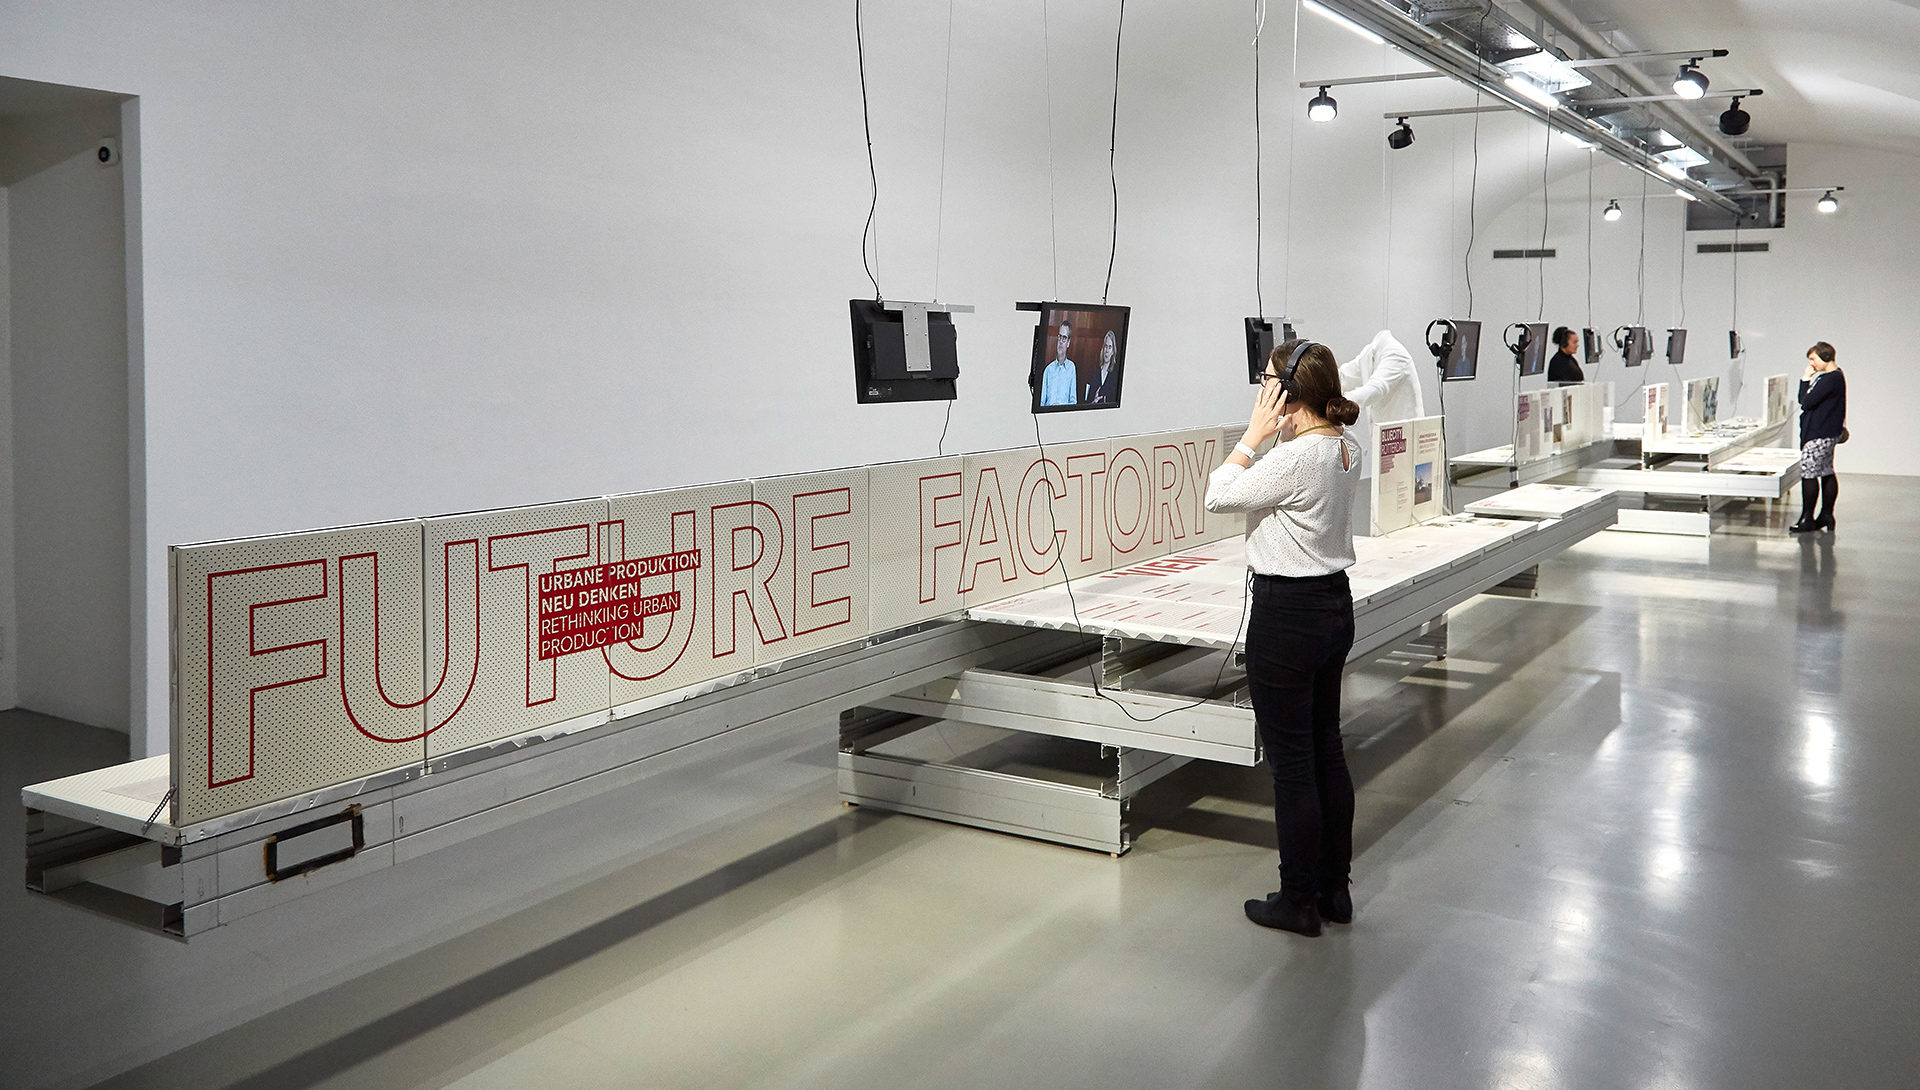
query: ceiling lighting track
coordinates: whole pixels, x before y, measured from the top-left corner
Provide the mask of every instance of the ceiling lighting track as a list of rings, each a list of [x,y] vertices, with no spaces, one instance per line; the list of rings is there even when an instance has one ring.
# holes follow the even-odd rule
[[[1674,60],[1687,60],[1724,57],[1730,55],[1727,49],[1705,49],[1621,54],[1614,56],[1585,58],[1563,62],[1568,68],[1621,67],[1647,62]]]
[[[1635,66],[1640,60],[1654,60],[1654,54],[1623,54],[1587,25],[1561,0],[1515,0],[1564,35],[1578,42],[1593,60],[1622,60],[1630,62],[1618,68],[1623,77],[1649,95],[1671,94],[1671,85]],[[1649,108],[1668,117],[1672,131],[1687,131],[1713,150],[1720,159],[1750,180],[1771,176],[1705,122],[1664,102],[1651,102]],[[1662,60],[1716,55],[1713,50],[1703,52],[1676,52]],[[1380,0],[1356,0],[1373,5]]]
[[[1505,85],[1509,73],[1469,51],[1436,29],[1422,24],[1391,0],[1317,0],[1323,6],[1376,33],[1414,59],[1469,86],[1510,109],[1534,117],[1556,130],[1573,132],[1604,153],[1668,186],[1673,180],[1659,170],[1659,160],[1607,128],[1573,115],[1571,110],[1549,108]],[[1737,215],[1741,211],[1734,201],[1705,185],[1690,180],[1684,184],[1701,201]],[[1734,152],[1751,178],[1763,173],[1742,155]],[[1649,93],[1661,89],[1642,73],[1630,68],[1626,70],[1644,80]],[[1717,149],[1733,150],[1717,138],[1708,142]],[[1618,56],[1603,45],[1590,51]],[[1675,127],[1695,128],[1676,112],[1684,120]],[[1395,112],[1388,119],[1416,114]],[[1529,0],[1529,7],[1548,0]]]

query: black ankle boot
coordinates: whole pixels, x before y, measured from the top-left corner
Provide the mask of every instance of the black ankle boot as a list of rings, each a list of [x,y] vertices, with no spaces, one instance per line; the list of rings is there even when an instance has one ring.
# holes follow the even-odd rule
[[[1790,534],[1798,534],[1810,532],[1820,528],[1818,523],[1810,517],[1803,516],[1802,520],[1790,525],[1787,529]]]
[[[1343,884],[1332,892],[1322,892],[1317,899],[1317,912],[1325,922],[1343,925],[1351,924],[1353,917],[1353,904],[1350,891],[1347,884]]]
[[[1261,899],[1251,899],[1245,902],[1244,909],[1248,919],[1262,926],[1296,933],[1308,937],[1317,937],[1322,933],[1321,920],[1312,896],[1284,892]]]

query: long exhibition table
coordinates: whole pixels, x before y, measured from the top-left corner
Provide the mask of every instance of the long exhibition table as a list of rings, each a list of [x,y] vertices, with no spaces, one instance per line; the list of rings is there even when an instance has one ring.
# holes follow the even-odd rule
[[[839,768],[842,799],[848,803],[962,823],[1122,855],[1131,845],[1124,814],[1137,791],[1194,758],[1252,766],[1261,756],[1240,672],[1222,673],[1219,654],[1238,654],[1244,635],[1244,539],[1234,537],[1062,587],[1050,587],[967,610],[968,620],[987,625],[1084,633],[1102,640],[1097,664],[1071,660],[1046,673],[975,668],[900,689],[842,715]],[[1505,518],[1463,513],[1356,542],[1357,564],[1349,571],[1355,598],[1356,639],[1348,663],[1359,663],[1416,634],[1452,608],[1612,525],[1619,509],[1614,492],[1598,488],[1530,484],[1503,494],[1487,510]],[[1045,767],[1009,732],[1098,744],[1097,757],[1070,759],[1074,767]],[[1188,690],[1198,681],[1202,696],[1164,690],[1184,675]],[[974,729],[963,739],[956,724]]]

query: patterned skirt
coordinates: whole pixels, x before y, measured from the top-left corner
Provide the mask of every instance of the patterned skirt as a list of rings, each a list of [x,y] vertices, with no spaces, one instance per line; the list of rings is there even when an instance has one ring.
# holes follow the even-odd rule
[[[1833,455],[1836,440],[1832,438],[1820,438],[1805,441],[1802,448],[1801,475],[1804,479],[1834,476]]]

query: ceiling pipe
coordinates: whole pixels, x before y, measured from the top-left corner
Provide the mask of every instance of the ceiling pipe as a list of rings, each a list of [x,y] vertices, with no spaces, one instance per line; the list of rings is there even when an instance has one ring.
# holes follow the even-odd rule
[[[1670,119],[1669,131],[1686,131],[1717,152],[1723,160],[1750,180],[1766,177],[1769,172],[1760,167],[1708,125],[1684,111],[1656,102],[1650,104],[1650,109]],[[1516,0],[1564,35],[1579,42],[1586,51],[1598,58],[1621,59],[1623,54],[1581,21],[1562,0]],[[1672,91],[1647,73],[1630,64],[1617,67],[1618,72],[1649,95],[1664,95]]]
[[[1323,6],[1336,11],[1388,41],[1414,59],[1453,78],[1510,109],[1532,117],[1552,128],[1575,132],[1601,152],[1669,187],[1676,180],[1659,171],[1659,161],[1644,149],[1614,133],[1611,129],[1579,117],[1574,110],[1548,108],[1506,86],[1507,73],[1437,30],[1420,22],[1391,0],[1318,0]],[[1703,202],[1737,215],[1741,212],[1737,202],[1690,177],[1679,182]]]

